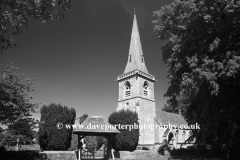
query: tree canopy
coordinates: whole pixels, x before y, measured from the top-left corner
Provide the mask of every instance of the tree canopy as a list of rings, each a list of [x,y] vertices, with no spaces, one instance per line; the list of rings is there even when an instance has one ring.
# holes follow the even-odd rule
[[[126,128],[117,127],[117,128],[121,133],[118,134],[114,136],[112,144],[113,149],[116,151],[132,151],[136,150],[139,140],[139,127],[137,128],[132,129]],[[117,111],[110,114],[108,118],[108,122],[113,125],[116,126],[120,124],[121,125],[139,125],[138,120],[138,114],[134,111],[132,111],[128,109],[126,110],[122,109],[122,110]]]
[[[18,120],[14,123],[9,126],[9,130],[12,135],[13,135],[15,140],[18,139],[20,139],[22,141],[29,142],[31,143],[34,137],[33,129],[35,128],[35,124],[33,123],[32,119],[28,119],[26,118],[24,119],[20,119]]]
[[[34,91],[34,86],[35,84],[34,79],[30,78],[23,79],[22,77],[23,75],[19,73],[19,68],[15,67],[14,64],[12,64],[7,66],[6,70],[1,73],[0,76],[1,76],[0,81],[0,124],[9,126],[15,122],[20,119],[29,118],[36,108],[38,104],[31,103],[31,101],[32,97],[28,95],[29,92]]]
[[[50,20],[53,20],[53,16],[55,13],[57,20],[62,20],[64,17],[64,12],[68,10],[69,10],[70,4],[70,0],[1,0],[0,3],[0,53],[3,53],[3,51],[16,45],[14,36],[19,35],[17,34],[23,33],[23,25],[27,26],[28,24],[28,19],[31,17],[44,24],[48,24]]]
[[[155,20],[152,22],[156,25],[154,29],[160,40],[167,40],[167,44],[162,49],[163,60],[167,65],[168,77],[170,81],[170,85],[164,96],[169,97],[168,103],[172,109],[180,107],[185,108],[185,117],[188,123],[192,124],[196,123],[200,124],[200,130],[192,130],[192,134],[191,139],[195,138],[198,144],[209,145],[212,150],[223,152],[229,156],[239,155],[240,151],[239,143],[240,141],[239,135],[240,131],[240,120],[239,116],[240,112],[240,85],[239,81],[240,77],[239,71],[240,67],[240,0],[176,0],[169,5],[164,6],[158,11],[154,12]]]
[[[70,125],[74,124],[75,119],[76,115],[76,112],[74,108],[68,108],[67,106],[63,106],[60,104],[50,103],[52,104],[42,106],[41,109],[41,122],[39,126],[39,142],[41,149],[46,150],[66,150],[70,148],[71,144],[72,132],[72,128],[68,129],[64,126],[66,125]],[[63,123],[63,128],[59,129],[55,126],[59,123]]]

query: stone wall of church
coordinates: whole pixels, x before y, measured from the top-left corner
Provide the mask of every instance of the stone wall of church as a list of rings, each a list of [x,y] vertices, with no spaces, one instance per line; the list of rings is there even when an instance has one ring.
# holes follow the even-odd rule
[[[155,144],[155,125],[154,118],[156,117],[155,112],[155,102],[144,99],[140,99],[139,108],[138,117],[139,115],[139,123],[141,127],[139,130],[140,130],[139,145],[151,145]]]
[[[155,144],[160,144],[160,135],[159,137],[160,133],[160,129],[156,127],[160,125],[155,121],[154,122],[156,128],[155,131]]]
[[[138,102],[139,102],[138,98],[133,98],[131,99],[127,99],[123,101],[118,102],[118,106],[116,110],[118,111],[122,109],[128,109],[132,111],[136,111],[137,112],[139,107],[137,107]]]

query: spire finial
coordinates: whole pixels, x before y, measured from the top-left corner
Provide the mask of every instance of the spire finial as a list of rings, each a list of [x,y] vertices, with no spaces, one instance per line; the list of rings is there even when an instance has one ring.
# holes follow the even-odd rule
[[[134,14],[136,14],[135,7],[134,8]]]

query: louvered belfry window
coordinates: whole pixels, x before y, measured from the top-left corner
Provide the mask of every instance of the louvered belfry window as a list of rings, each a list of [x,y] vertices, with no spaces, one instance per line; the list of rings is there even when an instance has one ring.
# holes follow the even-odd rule
[[[149,85],[147,81],[145,81],[143,85],[143,96],[148,97],[149,95]]]
[[[131,95],[131,85],[129,81],[128,80],[125,84],[125,97],[130,97]]]

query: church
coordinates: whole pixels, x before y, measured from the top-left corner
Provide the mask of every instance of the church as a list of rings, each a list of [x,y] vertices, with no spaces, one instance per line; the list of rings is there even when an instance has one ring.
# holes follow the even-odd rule
[[[176,127],[169,128],[163,127],[159,127],[165,125],[173,125],[178,126],[183,125],[187,125],[187,123],[181,115],[182,114],[176,114],[170,113],[156,109],[156,106],[154,94],[154,83],[157,81],[153,75],[149,74],[145,62],[141,44],[136,15],[136,13],[134,13],[132,30],[130,44],[129,53],[127,63],[124,71],[122,75],[117,76],[117,81],[119,85],[119,92],[118,105],[116,110],[127,109],[138,112],[139,122],[139,126],[155,126],[150,129],[146,127],[139,127],[140,134],[138,146],[148,146],[150,147],[161,144],[163,140],[167,140],[170,146],[174,148],[179,148],[185,145],[185,141],[189,136],[190,130],[186,129],[180,129]]]

